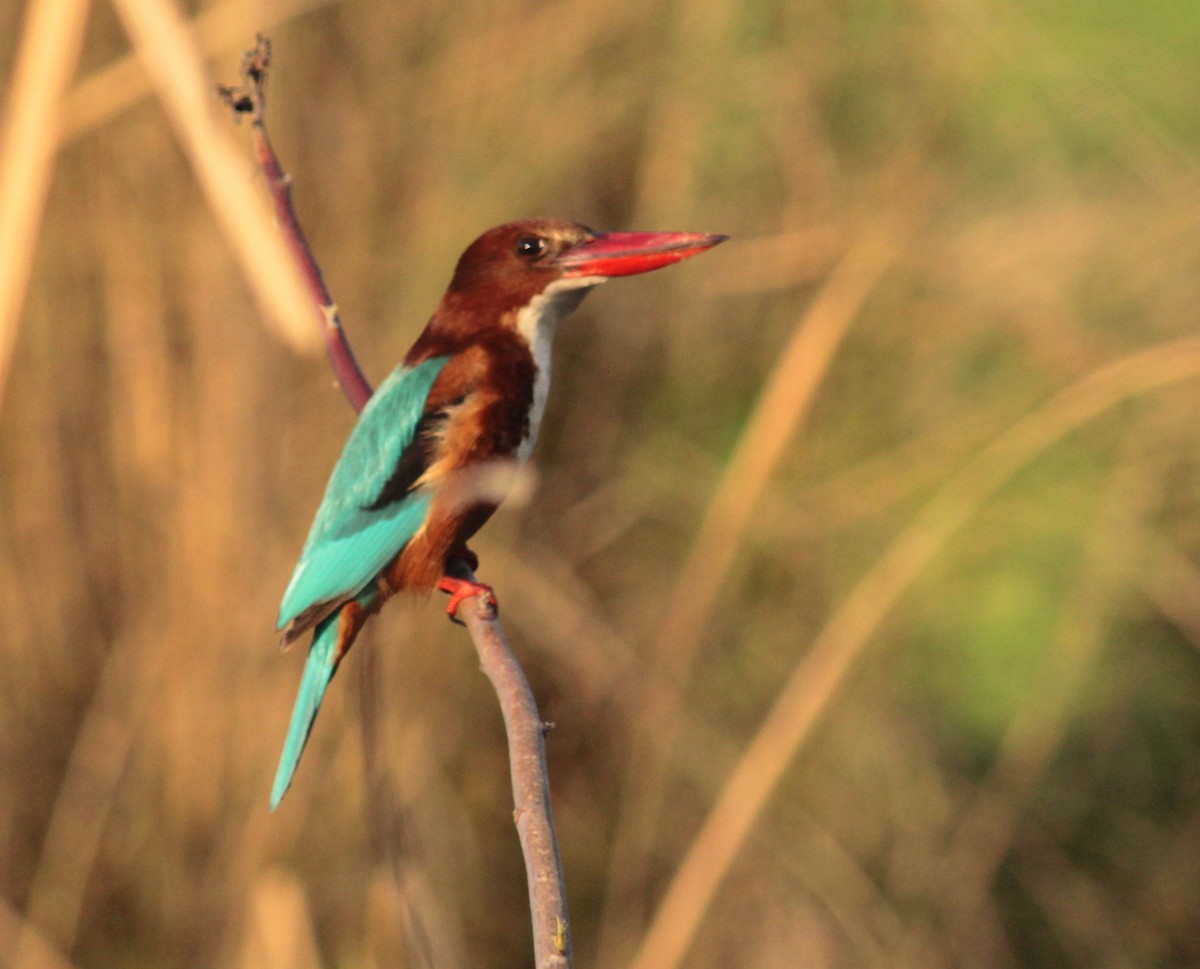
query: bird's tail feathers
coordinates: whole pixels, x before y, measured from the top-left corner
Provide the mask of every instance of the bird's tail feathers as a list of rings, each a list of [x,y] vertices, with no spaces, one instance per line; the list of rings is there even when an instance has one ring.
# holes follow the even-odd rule
[[[326,690],[342,658],[350,647],[363,619],[361,604],[352,599],[317,624],[307,659],[270,797],[270,810],[276,808],[289,788],[299,761],[307,742]]]

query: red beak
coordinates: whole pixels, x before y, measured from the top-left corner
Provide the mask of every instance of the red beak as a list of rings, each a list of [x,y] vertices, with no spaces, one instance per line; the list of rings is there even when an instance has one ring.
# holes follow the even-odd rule
[[[563,278],[575,278],[591,276],[614,277],[648,272],[689,258],[713,247],[727,239],[726,235],[670,232],[654,233],[619,232],[615,233],[596,233],[592,239],[562,252],[554,262],[563,269]]]

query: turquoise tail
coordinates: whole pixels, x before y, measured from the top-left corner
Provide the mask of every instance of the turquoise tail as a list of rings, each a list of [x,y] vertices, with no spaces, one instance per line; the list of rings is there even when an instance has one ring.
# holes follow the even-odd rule
[[[275,810],[290,786],[297,766],[306,744],[326,690],[338,664],[338,634],[341,609],[336,611],[317,626],[305,667],[270,797],[270,810]]]

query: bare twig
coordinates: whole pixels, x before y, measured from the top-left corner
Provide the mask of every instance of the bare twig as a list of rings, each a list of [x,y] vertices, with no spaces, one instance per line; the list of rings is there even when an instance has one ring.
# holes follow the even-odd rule
[[[544,742],[547,725],[542,721],[526,677],[506,639],[492,603],[478,596],[465,601],[459,612],[474,642],[483,669],[496,690],[507,733],[515,809],[514,816],[525,860],[532,919],[536,969],[568,969],[572,964],[571,937],[562,867],[552,818]],[[247,52],[242,65],[242,84],[239,88],[220,87],[217,92],[235,113],[250,116],[257,161],[264,175],[287,246],[302,273],[314,305],[318,308],[328,356],[343,392],[357,411],[361,411],[373,392],[355,359],[333,302],[291,204],[290,180],[268,138],[265,125],[265,86],[270,60],[270,41],[260,34],[253,50]],[[465,563],[454,560],[449,564],[457,576],[475,581]]]
[[[284,169],[272,145],[265,126],[265,90],[271,55],[270,39],[259,33],[254,48],[245,54],[241,68],[242,85],[237,88],[218,86],[218,94],[236,114],[249,114],[257,163],[265,178],[284,240],[303,278],[313,304],[317,309],[319,323],[332,369],[345,395],[357,412],[361,412],[372,393],[372,388],[359,367],[344,332],[338,311],[294,211],[291,195],[291,179]]]

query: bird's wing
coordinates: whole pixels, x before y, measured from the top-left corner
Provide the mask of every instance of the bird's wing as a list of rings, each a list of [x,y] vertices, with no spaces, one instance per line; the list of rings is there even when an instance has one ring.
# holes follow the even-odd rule
[[[423,431],[436,416],[430,409],[430,390],[449,357],[433,357],[415,366],[397,368],[378,388],[364,408],[333,471],[301,556],[282,600],[277,626],[282,629],[307,612],[312,616],[304,628],[328,613],[320,607],[356,596],[396,556],[423,523],[433,496],[428,489],[410,490],[428,456]]]

